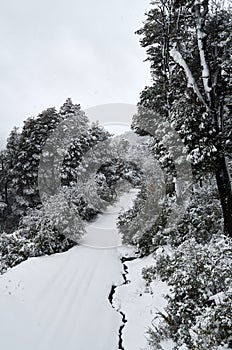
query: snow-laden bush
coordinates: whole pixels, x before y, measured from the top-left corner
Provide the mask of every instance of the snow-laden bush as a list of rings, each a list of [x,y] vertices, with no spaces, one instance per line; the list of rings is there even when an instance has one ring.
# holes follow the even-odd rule
[[[77,209],[68,196],[69,192],[60,191],[58,194],[50,198],[44,202],[40,209],[36,209],[29,211],[27,215],[20,221],[19,229],[12,234],[6,234],[4,233],[0,235],[0,273],[4,273],[7,269],[16,265],[30,257],[40,256],[48,254],[49,255],[54,253],[63,252],[76,245],[84,231],[82,222],[79,217]]]
[[[146,255],[154,251],[157,247],[168,244],[173,246],[177,246],[186,240],[194,237],[198,243],[205,243],[209,242],[213,234],[219,234],[223,232],[222,213],[217,191],[214,182],[210,180],[205,181],[202,187],[196,184],[193,186],[192,193],[188,207],[183,216],[177,224],[169,226],[171,220],[169,218],[176,205],[176,196],[167,194],[164,200],[161,204],[162,207],[158,218],[152,216],[148,222],[144,222],[143,231],[137,228],[141,227],[139,220],[144,210],[146,210],[145,204],[149,195],[149,191],[143,187],[138,196],[132,208],[127,211],[120,214],[118,221],[118,226],[121,233],[124,244],[129,244],[136,245],[140,251],[141,255]]]
[[[181,346],[186,345],[188,349],[196,350],[217,349],[221,346],[231,346],[232,337],[231,316],[232,262],[232,240],[223,236],[215,236],[209,243],[204,245],[198,242],[193,238],[184,242],[170,254],[166,252],[160,253],[156,256],[156,265],[152,268],[144,270],[144,276],[148,284],[153,280],[155,276],[158,276],[170,286],[171,293],[167,296],[168,303],[164,314],[156,314],[160,321],[160,326],[151,328],[149,332],[150,336],[150,342],[156,349],[160,348],[160,342],[166,338],[172,338],[177,345],[174,349],[180,349]]]
[[[190,330],[191,337],[193,345],[195,349],[203,350],[207,349],[218,350],[219,348],[219,343],[224,349],[228,348],[232,348],[232,317],[231,319],[232,311],[232,289],[229,289],[224,292],[219,293],[212,297],[216,305],[212,308],[207,308],[203,314],[196,318],[196,324]]]
[[[132,208],[124,212],[120,213],[118,218],[117,225],[122,237],[123,244],[135,245],[139,249],[141,256],[147,255],[154,251],[159,244],[161,245],[166,243],[162,235],[158,236],[159,233],[165,225],[165,218],[164,211],[166,211],[166,207],[162,208],[159,218],[158,215],[154,215],[154,202],[152,198],[150,206],[149,203],[149,190],[143,186],[142,187],[135,200]],[[155,236],[157,240],[156,242],[153,241]]]
[[[213,234],[218,234],[223,233],[223,227],[222,212],[218,195],[214,182],[210,180],[204,182],[202,188],[197,184],[193,186],[193,190],[189,205],[183,217],[177,225],[168,233],[169,237],[167,237],[166,242],[172,244],[170,245],[176,246],[191,238],[195,238],[197,243],[205,243],[209,242]]]
[[[43,203],[40,209],[36,209],[29,212],[28,215],[23,218],[19,226],[19,231],[21,235],[34,242],[36,250],[35,254],[39,255],[46,254],[51,254],[57,252],[63,251],[70,247],[70,241],[77,242],[83,233],[83,225],[76,207],[71,200],[69,191],[61,191],[56,195],[51,197]]]
[[[5,233],[5,232],[0,235],[0,274],[6,272],[8,268],[13,267],[18,264],[25,260],[30,256],[34,256],[30,254],[33,250],[33,244],[31,241],[24,237],[23,238],[17,230],[15,233],[9,234]]]

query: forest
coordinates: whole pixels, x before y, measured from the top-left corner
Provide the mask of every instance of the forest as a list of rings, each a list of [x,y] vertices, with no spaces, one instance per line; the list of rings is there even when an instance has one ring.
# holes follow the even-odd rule
[[[232,184],[231,180],[232,168],[232,99],[231,95],[232,85],[232,19],[230,6],[225,1],[189,0],[158,0],[151,2],[150,9],[145,15],[142,27],[135,33],[139,39],[141,47],[146,50],[146,59],[150,64],[151,83],[142,90],[137,106],[137,111],[132,120],[131,129],[141,140],[131,147],[130,140],[122,136],[111,142],[113,136],[99,124],[90,122],[80,106],[68,98],[58,111],[53,107],[25,120],[22,130],[15,127],[9,135],[5,149],[0,152],[0,273],[4,274],[11,268],[30,258],[64,252],[77,245],[85,231],[83,223],[91,222],[111,204],[116,202],[119,194],[127,190],[127,186],[137,189],[138,193],[130,209],[120,212],[116,223],[124,246],[134,246],[138,258],[153,256],[154,264],[143,269],[143,276],[148,292],[151,285],[157,278],[167,284],[170,291],[165,297],[168,302],[164,312],[156,312],[155,321],[147,331],[147,349],[163,349],[163,342],[168,339],[173,340],[173,349],[214,350],[232,349]],[[41,173],[41,160],[46,161],[45,146],[59,126],[65,127],[74,117],[76,121],[75,127],[80,131],[77,138],[68,133],[68,148],[56,140],[50,149],[49,157],[54,157],[54,152],[62,152],[62,163],[59,168],[60,184],[54,191],[49,183],[50,194],[41,199],[41,180],[46,182],[50,174]],[[158,210],[155,206],[162,184],[147,182],[148,174],[133,161],[133,152],[139,155],[144,152],[157,161],[164,178],[164,194],[160,200]],[[104,164],[98,167],[99,158],[103,155],[89,152],[102,143],[107,156]],[[80,175],[82,171],[86,172],[90,163],[93,174],[84,177]],[[128,157],[120,157],[120,146]]]

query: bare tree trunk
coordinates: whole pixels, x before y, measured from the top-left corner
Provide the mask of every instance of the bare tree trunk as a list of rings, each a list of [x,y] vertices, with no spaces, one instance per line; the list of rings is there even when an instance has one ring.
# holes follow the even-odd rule
[[[232,237],[232,193],[229,174],[226,162],[225,157],[221,156],[218,160],[218,168],[216,172],[216,179],[222,208],[224,220],[224,228],[225,234],[230,235],[228,236]]]
[[[5,198],[4,199],[7,206],[7,215],[9,213],[9,209],[8,196],[8,184],[6,180],[4,188],[5,194]]]

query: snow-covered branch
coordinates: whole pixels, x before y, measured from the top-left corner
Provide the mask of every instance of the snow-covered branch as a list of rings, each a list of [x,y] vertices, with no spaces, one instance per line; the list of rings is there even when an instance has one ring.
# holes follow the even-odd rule
[[[186,61],[183,57],[179,50],[178,51],[177,46],[175,43],[170,51],[170,55],[177,64],[181,66],[184,70],[187,79],[188,85],[188,87],[192,88],[195,93],[201,102],[203,103],[207,110],[208,108],[208,107],[198,87],[194,77]]]
[[[194,13],[196,29],[197,41],[200,59],[202,70],[202,79],[205,92],[207,98],[210,103],[210,99],[211,101],[210,95],[211,87],[209,86],[209,82],[210,74],[209,67],[206,58],[203,41],[205,37],[206,34],[203,32],[202,27],[202,17],[199,4],[196,4],[193,9]]]

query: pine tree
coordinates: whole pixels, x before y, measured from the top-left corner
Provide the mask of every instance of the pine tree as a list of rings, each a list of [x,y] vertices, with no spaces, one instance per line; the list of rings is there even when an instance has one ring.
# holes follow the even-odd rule
[[[11,131],[7,140],[7,144],[5,150],[1,152],[1,167],[0,174],[1,182],[0,180],[1,186],[0,190],[1,200],[1,219],[2,223],[0,229],[8,231],[15,227],[14,214],[12,211],[12,206],[15,200],[15,191],[12,183],[13,181],[13,176],[12,172],[17,160],[19,141],[20,133],[16,127]]]
[[[1,232],[4,225],[4,221],[6,217],[7,213],[8,201],[8,194],[7,175],[7,167],[6,152],[2,151],[0,153],[0,214]]]
[[[49,135],[60,123],[61,119],[54,108],[50,108],[40,114],[35,118],[28,118],[25,122],[19,141],[17,161],[13,169],[13,183],[16,193],[16,202],[14,206],[15,212],[19,217],[27,212],[28,208],[33,208],[41,203],[38,188],[38,170],[41,153],[46,140]]]
[[[18,149],[19,145],[20,135],[19,128],[15,127],[14,127],[9,136],[7,140],[6,149],[9,166],[10,169],[14,169],[13,168],[16,163],[18,154]]]
[[[99,126],[94,124],[88,127],[86,131],[74,140],[70,145],[65,154],[64,160],[62,168],[62,185],[71,186],[76,184],[78,176],[79,171],[79,167],[82,159],[86,152],[88,152],[91,148],[95,146],[100,142],[106,141],[109,137],[109,133]]]

